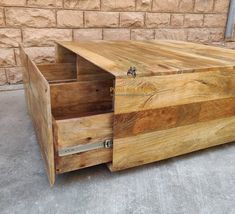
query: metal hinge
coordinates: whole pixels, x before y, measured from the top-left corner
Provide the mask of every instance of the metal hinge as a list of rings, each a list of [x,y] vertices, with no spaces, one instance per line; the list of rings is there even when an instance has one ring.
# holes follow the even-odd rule
[[[113,140],[111,139],[109,139],[102,142],[94,143],[93,143],[81,145],[65,148],[58,151],[59,156],[64,156],[69,155],[76,154],[93,150],[98,149],[107,148],[112,148],[113,144]]]

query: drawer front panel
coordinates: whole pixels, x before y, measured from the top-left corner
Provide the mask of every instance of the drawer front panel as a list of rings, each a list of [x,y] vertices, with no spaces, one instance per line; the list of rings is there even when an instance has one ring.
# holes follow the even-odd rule
[[[72,155],[65,156],[56,158],[56,173],[59,174],[76,170],[105,163],[108,163],[112,161],[112,150],[110,149],[98,149],[100,150],[95,150]]]
[[[56,148],[57,156],[57,172],[62,172],[73,170],[103,163],[111,162],[112,152],[112,148],[104,148],[105,146],[104,142],[107,140],[111,140],[113,136],[113,113],[107,113],[105,114],[95,115],[63,120],[55,120],[53,125],[54,129],[54,136]],[[73,167],[73,163],[75,164]]]

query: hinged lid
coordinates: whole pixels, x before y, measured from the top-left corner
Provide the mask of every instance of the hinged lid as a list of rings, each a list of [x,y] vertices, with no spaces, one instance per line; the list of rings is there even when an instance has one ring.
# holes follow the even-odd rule
[[[235,65],[235,51],[216,47],[198,44],[180,41],[152,40],[154,41],[103,41],[69,42],[58,42],[58,44],[85,58],[87,60],[106,71],[112,74],[117,78],[126,78],[127,74],[131,67],[135,67],[137,77],[146,76],[155,76],[175,74],[201,72],[219,68],[227,67]]]

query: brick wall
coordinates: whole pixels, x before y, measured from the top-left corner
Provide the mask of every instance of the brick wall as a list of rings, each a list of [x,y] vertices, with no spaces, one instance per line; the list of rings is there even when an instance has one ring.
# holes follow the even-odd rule
[[[54,53],[53,40],[74,40],[95,39],[116,40],[120,39],[124,40],[161,39],[172,39],[218,44],[223,42],[224,36],[224,31],[226,23],[229,0],[13,0],[12,0],[0,0],[0,85],[9,84],[13,84],[21,82],[21,72],[20,61],[18,55],[18,43],[22,42],[31,58],[37,63],[45,63],[54,61]]]

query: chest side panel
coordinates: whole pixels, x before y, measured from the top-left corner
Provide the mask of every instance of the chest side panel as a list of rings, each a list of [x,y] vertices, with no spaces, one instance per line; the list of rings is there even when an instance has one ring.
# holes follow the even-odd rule
[[[30,103],[29,96],[29,79],[28,62],[28,57],[26,53],[25,52],[25,51],[21,45],[19,45],[19,50],[21,62],[23,67],[22,68],[22,76],[24,87],[25,95],[25,99],[27,103],[27,108],[30,115],[31,113]]]
[[[52,120],[51,109],[50,92],[50,88],[48,83],[36,66],[30,59],[28,59],[29,79],[30,79],[29,94],[30,98],[31,114],[33,121],[39,144],[41,148],[42,155],[45,161],[47,169],[49,180],[51,185],[54,184],[55,178],[54,152],[54,148],[52,134]]]
[[[200,73],[196,73],[162,76],[146,77],[122,79],[117,79],[115,84],[114,119],[113,170],[122,169],[171,157],[182,154],[235,140],[234,133],[235,99],[235,70],[231,67]],[[209,141],[207,135],[209,130],[213,130],[210,135],[211,139]],[[184,149],[181,148],[185,145]]]

